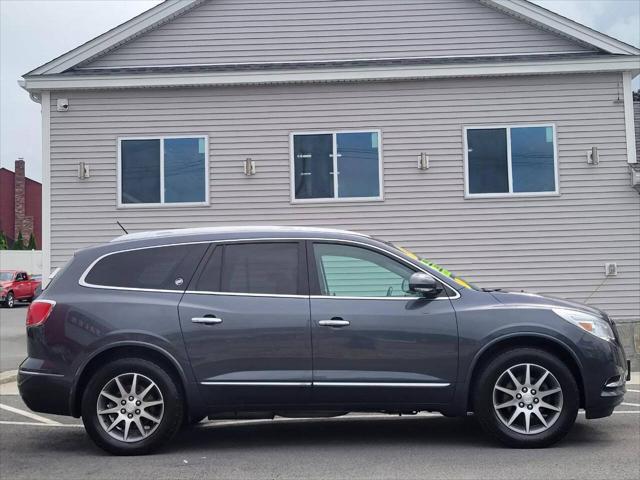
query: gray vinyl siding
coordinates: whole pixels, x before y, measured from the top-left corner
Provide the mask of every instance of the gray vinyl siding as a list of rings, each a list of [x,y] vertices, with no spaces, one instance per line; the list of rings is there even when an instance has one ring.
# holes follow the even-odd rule
[[[586,75],[505,77],[378,83],[317,84],[251,87],[54,92],[51,99],[51,203],[52,267],[60,266],[79,248],[109,240],[121,234],[117,219],[131,232],[153,229],[225,225],[277,224],[345,228],[379,236],[406,247],[482,286],[520,288],[582,301],[586,299],[622,319],[640,318],[640,195],[629,186],[623,104],[618,102],[620,74],[592,74]],[[560,196],[498,199],[464,199],[463,126],[525,123],[555,123],[558,137]],[[116,209],[117,136],[204,134],[209,136],[211,206],[191,208]],[[384,201],[310,204],[290,204],[290,133],[302,130],[381,129],[383,150]],[[243,160],[249,156],[257,162],[257,174],[250,178],[243,175]],[[600,166],[587,166],[586,153],[593,146],[600,147]],[[92,178],[81,182],[77,177],[78,161],[88,162]],[[417,170],[418,154],[423,151],[430,155],[431,167],[427,172]],[[604,281],[604,262],[618,262],[619,274]],[[69,112],[56,112],[56,98],[69,98]]]
[[[391,2],[387,0],[217,0],[208,2],[91,62],[89,67],[112,67],[261,62],[314,61],[332,60],[467,55],[518,54],[583,51],[588,49],[559,35],[538,28],[472,0],[401,0]]]

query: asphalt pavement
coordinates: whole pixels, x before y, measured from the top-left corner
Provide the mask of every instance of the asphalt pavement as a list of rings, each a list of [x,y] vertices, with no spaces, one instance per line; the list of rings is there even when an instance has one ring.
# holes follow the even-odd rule
[[[580,413],[576,424],[566,439],[555,447],[539,450],[521,450],[504,448],[487,438],[473,419],[450,419],[434,414],[411,416],[351,415],[334,419],[277,419],[273,421],[208,421],[183,431],[164,449],[153,455],[142,457],[113,457],[94,446],[86,434],[79,419],[32,413],[20,400],[15,383],[0,384],[0,479],[186,479],[513,479],[526,480],[581,479],[640,479],[640,384],[629,384],[625,401],[610,418],[589,421]],[[24,315],[27,310],[23,307],[12,311],[0,310],[0,327],[2,368],[15,369],[24,356]]]

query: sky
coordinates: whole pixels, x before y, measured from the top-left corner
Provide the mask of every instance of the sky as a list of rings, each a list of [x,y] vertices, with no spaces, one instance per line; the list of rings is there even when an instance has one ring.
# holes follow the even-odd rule
[[[0,165],[13,170],[14,160],[21,156],[25,158],[27,176],[36,180],[41,180],[41,125],[40,106],[30,100],[28,94],[17,85],[17,80],[26,72],[68,51],[159,3],[159,0],[0,0]],[[535,3],[630,44],[640,47],[640,0],[534,0]],[[640,79],[636,78],[634,89],[639,87]]]

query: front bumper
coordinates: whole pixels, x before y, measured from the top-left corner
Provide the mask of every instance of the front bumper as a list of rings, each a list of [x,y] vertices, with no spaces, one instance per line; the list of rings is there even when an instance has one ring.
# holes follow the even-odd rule
[[[619,343],[608,342],[596,350],[589,350],[593,354],[597,350],[598,354],[591,357],[583,369],[584,381],[584,391],[585,395],[584,406],[587,419],[603,418],[611,415],[616,407],[623,402],[626,391],[626,383],[630,375],[630,364],[626,358],[622,347]]]

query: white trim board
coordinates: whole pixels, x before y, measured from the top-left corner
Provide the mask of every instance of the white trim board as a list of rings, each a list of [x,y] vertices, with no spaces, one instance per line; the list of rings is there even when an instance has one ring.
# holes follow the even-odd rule
[[[624,103],[625,124],[627,151],[627,162],[631,165],[636,165],[638,161],[637,156],[635,132],[634,124],[635,120],[634,116],[633,95],[632,85],[633,75],[631,72],[623,72],[622,75]]]
[[[27,76],[58,74],[91,60],[143,34],[200,5],[206,0],[167,0],[162,3],[74,49],[25,74]],[[498,10],[547,30],[612,54],[635,55],[640,54],[640,50],[620,41],[524,0],[479,0],[482,4]]]
[[[250,85],[314,82],[375,81],[460,77],[497,76],[631,71],[636,72],[640,70],[640,56],[610,57],[599,58],[554,60],[531,60],[506,63],[502,62],[493,62],[477,64],[407,66],[379,66],[312,69],[289,69],[271,71],[163,73],[146,74],[96,75],[69,76],[63,75],[29,76],[24,81],[23,88],[29,91],[89,89],[177,87]]]
[[[50,117],[51,111],[50,92],[46,91],[42,93],[40,101],[41,106],[42,144],[42,221],[41,229],[42,235],[42,268],[43,288],[50,281],[51,265],[51,183],[50,179],[51,175],[50,148]]]

